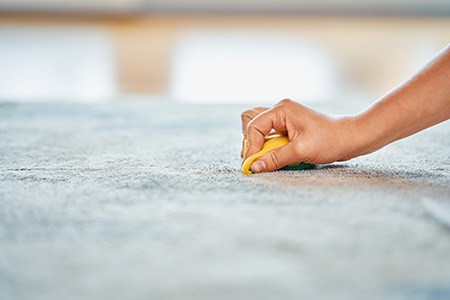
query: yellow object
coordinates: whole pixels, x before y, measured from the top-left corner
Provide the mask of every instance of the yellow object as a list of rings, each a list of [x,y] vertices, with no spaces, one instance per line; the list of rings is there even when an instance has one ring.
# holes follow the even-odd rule
[[[267,153],[273,150],[281,147],[287,144],[289,141],[288,137],[277,134],[273,134],[265,138],[265,141],[263,146],[261,150],[247,158],[242,165],[242,172],[247,175],[249,175],[253,173],[251,169],[251,166],[255,160],[261,157]]]

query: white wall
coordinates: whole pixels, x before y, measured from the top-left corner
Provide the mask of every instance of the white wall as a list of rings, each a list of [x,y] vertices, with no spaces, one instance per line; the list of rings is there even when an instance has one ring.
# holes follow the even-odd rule
[[[101,30],[89,27],[33,26],[5,26],[0,28],[0,101],[60,101],[93,102],[109,100],[117,94],[117,88],[114,50],[106,34]]]

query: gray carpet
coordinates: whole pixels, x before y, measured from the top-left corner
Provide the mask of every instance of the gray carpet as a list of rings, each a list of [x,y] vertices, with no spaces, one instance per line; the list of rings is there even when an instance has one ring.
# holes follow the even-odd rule
[[[103,105],[47,104],[0,104],[0,299],[365,299],[450,299],[450,229],[427,207],[448,204],[450,196],[450,122],[445,123],[389,146],[372,155],[307,171],[283,171],[246,177],[240,173],[240,113],[243,107],[231,106],[181,106],[160,102],[117,102]],[[355,106],[336,108],[322,104],[328,111],[337,112],[357,110]]]

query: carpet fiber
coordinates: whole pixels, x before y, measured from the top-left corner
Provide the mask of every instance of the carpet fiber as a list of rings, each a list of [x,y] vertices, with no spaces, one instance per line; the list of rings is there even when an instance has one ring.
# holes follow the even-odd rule
[[[444,123],[389,146],[371,155],[306,171],[284,171],[247,176],[240,173],[240,113],[244,107],[232,106],[190,106],[159,102],[117,102],[103,105],[49,104],[0,104],[0,299],[365,299],[450,299],[450,230],[429,211],[424,203],[447,205],[450,198],[450,122]],[[324,105],[331,113],[344,110]]]

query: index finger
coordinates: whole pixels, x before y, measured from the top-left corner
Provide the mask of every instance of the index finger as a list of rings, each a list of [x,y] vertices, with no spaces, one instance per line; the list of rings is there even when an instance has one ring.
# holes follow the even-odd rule
[[[262,107],[255,107],[257,108],[250,109],[246,111],[241,114],[242,130],[244,137],[245,139],[246,137],[246,131],[248,123],[254,118],[263,112],[269,109],[270,108]]]
[[[265,111],[257,116],[251,121],[248,124],[246,130],[246,135],[248,142],[248,149],[244,155],[244,160],[248,157],[259,151],[262,147],[264,143],[266,137],[271,131],[273,128],[277,131],[285,131],[286,127],[284,119],[279,115],[278,109],[279,108],[275,107]]]

